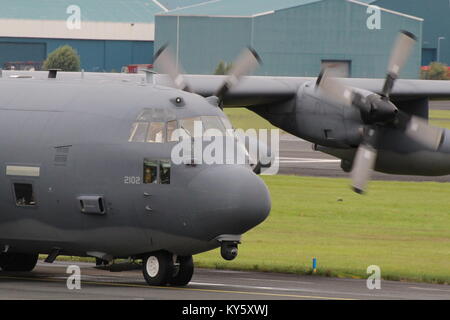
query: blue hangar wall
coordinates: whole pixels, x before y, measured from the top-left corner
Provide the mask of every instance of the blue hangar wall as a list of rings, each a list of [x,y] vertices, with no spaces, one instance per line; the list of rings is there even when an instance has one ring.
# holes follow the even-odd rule
[[[380,13],[382,23],[380,29],[369,29],[367,22],[373,14],[368,13],[368,5],[358,1],[332,0],[298,1],[305,4],[278,10],[268,11],[266,7],[259,13],[255,10],[254,14],[243,13],[243,16],[236,16],[235,12],[224,11],[224,6],[230,0],[185,10],[180,10],[156,15],[155,50],[169,42],[179,62],[188,73],[212,74],[220,61],[232,62],[243,48],[249,45],[254,48],[262,58],[263,64],[254,74],[259,75],[288,76],[318,76],[323,64],[329,62],[340,62],[349,65],[350,77],[377,78],[384,78],[392,46],[400,30],[407,30],[417,35],[420,42],[422,38],[422,19],[407,16],[403,14],[384,10]],[[402,72],[401,78],[418,78],[421,64],[421,46],[416,46]]]
[[[424,19],[423,29],[422,50],[422,65],[426,66],[432,62],[438,60],[438,56],[440,57],[439,61],[450,65],[450,0],[377,0],[370,3],[388,9],[400,11],[406,14],[413,15]],[[446,39],[438,40],[442,37]]]
[[[2,68],[6,62],[27,61],[43,62],[49,54],[59,47],[67,44],[75,48],[80,56],[81,62],[81,67],[86,71],[108,72],[113,71],[120,72],[122,67],[131,64],[148,64],[153,63],[153,55],[154,45],[153,41],[104,40],[55,39],[35,38],[20,38],[0,37],[0,68]]]

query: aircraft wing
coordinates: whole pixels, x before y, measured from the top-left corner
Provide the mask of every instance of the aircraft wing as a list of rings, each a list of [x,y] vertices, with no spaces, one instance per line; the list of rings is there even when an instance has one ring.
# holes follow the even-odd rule
[[[241,79],[238,84],[227,93],[224,100],[224,107],[239,107],[263,105],[282,102],[294,98],[302,85],[308,82],[314,85],[317,78],[309,77],[282,77],[260,76],[246,76]],[[450,81],[430,80],[416,80],[398,79],[395,84],[390,96],[392,101],[405,100],[412,100],[425,97],[432,98],[450,99]],[[193,91],[205,97],[214,95],[225,81],[226,76],[210,75],[183,75]],[[79,79],[83,77],[96,81],[112,80],[119,81],[142,81],[146,76],[142,74],[87,73],[83,76],[78,72],[62,72],[58,74],[58,78]],[[349,78],[340,79],[345,85],[370,91],[380,94],[382,89],[385,79]],[[13,76],[14,74],[29,75],[39,79],[46,79],[48,73],[36,71],[31,72],[23,71],[3,71],[5,76]],[[173,83],[167,75],[155,74],[151,76],[154,84],[172,87]]]
[[[224,98],[224,107],[239,107],[260,105],[281,102],[294,98],[301,85],[308,81],[314,81],[314,78],[299,78],[277,77],[270,77],[250,76],[248,77],[243,77],[236,86],[231,89]],[[215,95],[226,79],[226,76],[208,75],[185,75],[184,77],[192,91],[205,97],[211,96]],[[166,75],[155,75],[155,83],[162,85],[171,86],[171,81]]]
[[[316,78],[306,77],[278,77],[256,76],[248,76],[242,78],[240,82],[228,92],[224,100],[224,107],[234,107],[253,106],[281,102],[295,97],[300,87],[307,82],[315,83]],[[432,98],[443,98],[450,99],[450,81],[430,80],[416,80],[398,79],[391,93],[391,100],[412,100],[425,97]],[[185,78],[191,87],[192,91],[206,97],[215,94],[225,80],[226,76],[204,75],[185,75]],[[363,89],[377,93],[381,93],[385,79],[342,78],[338,80],[349,86]],[[170,79],[164,75],[157,75],[155,81],[158,84],[170,86]]]
[[[432,80],[414,80],[400,79],[395,82],[394,87],[390,95],[392,100],[413,100],[413,99],[426,97],[431,98],[443,98],[450,99],[450,81]],[[377,93],[381,93],[385,79],[365,79],[349,78],[347,79],[341,79],[346,85],[371,91]]]

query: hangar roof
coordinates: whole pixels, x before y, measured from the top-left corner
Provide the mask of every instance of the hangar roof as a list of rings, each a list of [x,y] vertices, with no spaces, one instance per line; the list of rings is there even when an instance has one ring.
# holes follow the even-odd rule
[[[82,20],[86,21],[111,22],[132,22],[153,23],[155,14],[164,10],[155,1],[149,0],[37,0],[0,0],[0,19],[33,20],[66,20],[70,15],[67,11],[68,7],[72,5],[76,5],[80,7]]]
[[[252,16],[277,10],[323,1],[323,0],[258,0],[212,0],[208,1],[205,1],[192,5],[174,9],[168,11],[167,14],[184,15],[201,15],[224,16]]]
[[[203,0],[160,0],[161,3],[166,3],[170,6],[160,14],[173,15],[210,16],[226,16],[249,17],[253,17],[266,14],[273,13],[274,11],[316,3],[325,0],[237,0],[211,0],[207,1]],[[347,0],[347,1],[363,5],[370,5],[378,0]],[[418,20],[423,20],[413,16],[407,15],[394,11],[381,8],[382,10],[393,14],[400,15]]]

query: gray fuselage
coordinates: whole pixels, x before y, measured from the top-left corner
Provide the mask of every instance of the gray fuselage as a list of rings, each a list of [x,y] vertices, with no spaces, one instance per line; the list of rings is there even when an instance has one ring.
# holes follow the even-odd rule
[[[159,143],[129,141],[133,125],[142,110],[157,110],[151,114],[160,122],[200,116],[212,116],[225,117],[221,109],[209,103],[201,96],[163,87],[129,82],[70,80],[0,79],[0,164],[3,178],[0,182],[0,243],[16,251],[47,253],[56,248],[63,254],[103,257],[129,257],[163,249],[179,255],[190,255],[218,247],[220,239],[239,239],[240,235],[263,221],[270,211],[270,199],[265,183],[246,167],[241,165],[172,165],[170,169],[170,183],[145,183],[144,160],[159,161],[170,161],[173,142]],[[22,205],[18,196],[28,185],[32,186],[33,200],[23,199],[27,205]],[[184,105],[178,107],[172,100],[181,97]]]

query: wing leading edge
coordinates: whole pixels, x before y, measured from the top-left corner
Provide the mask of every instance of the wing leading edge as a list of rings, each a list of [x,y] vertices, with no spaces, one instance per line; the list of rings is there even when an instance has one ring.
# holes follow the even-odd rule
[[[224,107],[240,107],[273,104],[291,99],[295,97],[300,87],[307,82],[315,83],[316,78],[304,77],[279,77],[249,76],[243,78],[241,82],[227,94],[224,100]],[[420,98],[445,98],[450,99],[450,81],[430,80],[418,80],[398,79],[391,93],[391,98],[393,101],[412,100]],[[195,92],[205,97],[213,95],[224,81],[225,76],[203,75],[186,75],[186,80]],[[339,80],[345,85],[370,91],[381,94],[385,79],[345,78]],[[168,79],[163,75],[157,75],[155,83],[163,85],[168,85]]]

